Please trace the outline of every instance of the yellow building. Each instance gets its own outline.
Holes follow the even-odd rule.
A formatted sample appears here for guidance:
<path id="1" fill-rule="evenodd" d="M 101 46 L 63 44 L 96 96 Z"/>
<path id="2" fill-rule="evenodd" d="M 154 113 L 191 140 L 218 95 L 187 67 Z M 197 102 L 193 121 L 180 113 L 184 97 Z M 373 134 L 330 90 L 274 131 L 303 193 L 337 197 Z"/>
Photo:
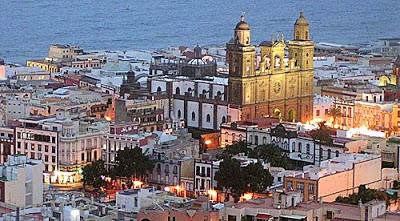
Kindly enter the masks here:
<path id="1" fill-rule="evenodd" d="M 45 71 L 47 71 L 51 73 L 59 72 L 61 67 L 61 64 L 46 60 L 27 60 L 27 66 L 30 67 L 37 67 Z"/>
<path id="2" fill-rule="evenodd" d="M 309 26 L 308 22 L 305 18 L 303 13 L 300 13 L 300 17 L 296 21 L 294 28 L 294 40 L 289 41 L 287 46 L 283 36 L 271 40 L 262 42 L 259 46 L 260 50 L 260 54 L 256 54 L 256 47 L 251 42 L 250 26 L 242 16 L 234 31 L 234 37 L 227 45 L 227 62 L 229 66 L 229 103 L 232 109 L 231 120 L 248 120 L 265 116 L 271 116 L 290 121 L 300 121 L 304 122 L 312 119 L 313 95 L 313 65 L 314 43 L 310 40 Z M 288 49 L 289 57 L 284 56 L 286 49 Z"/>

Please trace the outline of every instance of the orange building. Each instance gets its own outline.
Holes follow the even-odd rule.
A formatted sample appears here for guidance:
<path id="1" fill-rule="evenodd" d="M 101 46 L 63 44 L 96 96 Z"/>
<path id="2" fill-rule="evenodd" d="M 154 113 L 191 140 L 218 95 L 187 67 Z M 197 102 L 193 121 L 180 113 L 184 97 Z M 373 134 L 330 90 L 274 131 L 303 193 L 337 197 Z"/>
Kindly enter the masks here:
<path id="1" fill-rule="evenodd" d="M 381 157 L 378 155 L 350 154 L 322 162 L 320 167 L 311 165 L 305 167 L 302 173 L 291 176 L 284 176 L 284 186 L 286 190 L 291 190 L 300 191 L 303 195 L 303 200 L 308 201 L 321 200 L 325 202 L 333 202 L 339 196 L 347 196 L 357 192 L 360 185 L 365 185 L 369 188 L 377 189 L 382 187 L 382 178 Z"/>

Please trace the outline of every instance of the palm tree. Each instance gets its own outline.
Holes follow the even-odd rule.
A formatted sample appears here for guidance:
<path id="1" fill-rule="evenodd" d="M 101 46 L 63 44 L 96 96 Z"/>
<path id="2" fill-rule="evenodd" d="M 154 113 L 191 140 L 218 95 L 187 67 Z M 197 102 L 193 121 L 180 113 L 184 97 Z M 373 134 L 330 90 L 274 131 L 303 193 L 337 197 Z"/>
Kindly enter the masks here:
<path id="1" fill-rule="evenodd" d="M 333 127 L 336 123 L 337 118 L 342 116 L 341 109 L 337 107 L 331 107 L 328 112 L 328 115 L 332 117 L 333 119 Z"/>

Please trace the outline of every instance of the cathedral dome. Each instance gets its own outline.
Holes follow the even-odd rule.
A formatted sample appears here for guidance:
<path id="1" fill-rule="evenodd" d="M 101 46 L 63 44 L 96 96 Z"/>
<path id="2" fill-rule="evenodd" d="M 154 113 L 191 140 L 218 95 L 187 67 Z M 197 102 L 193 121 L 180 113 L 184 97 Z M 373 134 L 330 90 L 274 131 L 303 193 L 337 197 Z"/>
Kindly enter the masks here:
<path id="1" fill-rule="evenodd" d="M 240 19 L 240 20 L 239 24 L 238 22 L 235 29 L 238 30 L 250 30 L 250 27 L 248 23 L 244 20 L 244 16 L 242 15 Z"/>
<path id="2" fill-rule="evenodd" d="M 300 12 L 300 15 L 298 19 L 296 20 L 295 25 L 309 25 L 308 21 L 307 20 L 304 16 L 304 12 Z"/>

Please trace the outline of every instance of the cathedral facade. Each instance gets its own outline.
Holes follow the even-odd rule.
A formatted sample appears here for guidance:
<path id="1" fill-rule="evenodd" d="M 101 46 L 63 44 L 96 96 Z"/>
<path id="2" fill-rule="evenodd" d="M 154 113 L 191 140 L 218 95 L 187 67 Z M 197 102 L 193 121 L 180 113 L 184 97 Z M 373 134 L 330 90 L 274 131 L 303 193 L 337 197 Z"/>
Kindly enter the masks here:
<path id="1" fill-rule="evenodd" d="M 314 43 L 310 40 L 309 23 L 301 12 L 299 17 L 295 23 L 293 40 L 286 42 L 282 36 L 260 43 L 258 48 L 251 44 L 251 34 L 249 25 L 242 16 L 240 21 L 236 26 L 234 32 L 234 37 L 227 45 L 227 62 L 229 65 L 229 78 L 228 99 L 230 106 L 231 120 L 250 120 L 262 117 L 274 117 L 289 121 L 298 121 L 305 122 L 312 119 L 313 95 L 313 76 L 314 78 L 313 66 Z"/>

